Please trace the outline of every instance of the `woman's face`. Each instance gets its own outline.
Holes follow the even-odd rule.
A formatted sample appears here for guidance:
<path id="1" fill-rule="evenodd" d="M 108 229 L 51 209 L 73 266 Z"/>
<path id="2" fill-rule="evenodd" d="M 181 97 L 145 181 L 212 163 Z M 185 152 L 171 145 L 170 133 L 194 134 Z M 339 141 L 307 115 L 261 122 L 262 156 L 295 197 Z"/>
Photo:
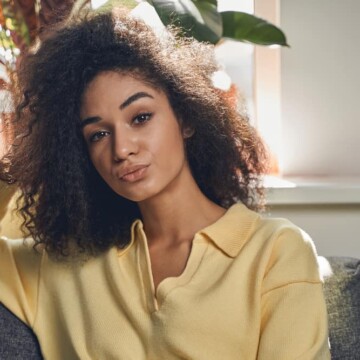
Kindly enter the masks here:
<path id="1" fill-rule="evenodd" d="M 185 170 L 190 172 L 186 159 L 182 131 L 165 93 L 152 87 L 146 83 L 129 75 L 110 71 L 100 73 L 88 85 L 83 95 L 80 115 L 82 120 L 83 135 L 87 144 L 90 157 L 96 169 L 108 185 L 118 194 L 130 200 L 138 202 L 146 200 L 155 196 L 170 188 Z"/>

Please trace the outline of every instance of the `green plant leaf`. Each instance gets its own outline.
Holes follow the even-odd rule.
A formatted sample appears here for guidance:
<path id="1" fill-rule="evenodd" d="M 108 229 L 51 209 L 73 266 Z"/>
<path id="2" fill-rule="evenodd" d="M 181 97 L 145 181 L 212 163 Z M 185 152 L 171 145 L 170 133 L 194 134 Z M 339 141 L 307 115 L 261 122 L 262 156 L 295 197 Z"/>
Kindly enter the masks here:
<path id="1" fill-rule="evenodd" d="M 109 0 L 94 10 L 91 6 L 91 0 L 75 0 L 74 4 L 72 9 L 71 16 L 75 17 L 78 16 L 81 12 L 90 10 L 95 12 L 96 13 L 105 13 L 110 11 L 115 7 L 121 6 L 131 10 L 137 6 L 138 2 L 134 0 Z"/>
<path id="2" fill-rule="evenodd" d="M 217 8 L 218 2 L 217 0 L 194 0 L 194 2 L 198 2 L 209 3 L 216 6 Z"/>
<path id="3" fill-rule="evenodd" d="M 24 18 L 24 20 L 29 30 L 29 36 L 30 34 L 31 43 L 35 38 L 37 33 L 38 25 L 38 17 L 36 11 L 36 0 L 17 0 L 17 3 L 19 7 Z"/>
<path id="4" fill-rule="evenodd" d="M 273 45 L 275 44 L 283 46 L 288 46 L 285 34 L 276 26 L 264 20 L 252 15 L 243 12 L 227 11 L 221 13 L 223 24 L 223 37 L 226 37 L 240 41 L 263 45 Z"/>
<path id="5" fill-rule="evenodd" d="M 28 27 L 23 16 L 20 8 L 16 2 L 3 2 L 2 5 L 3 16 L 5 19 L 5 24 L 6 28 L 10 30 L 12 33 L 11 37 L 14 42 L 17 46 L 21 48 L 30 44 L 30 36 Z"/>
<path id="6" fill-rule="evenodd" d="M 163 23 L 166 25 L 173 24 L 184 30 L 184 35 L 193 37 L 200 41 L 215 43 L 219 41 L 222 35 L 222 21 L 221 16 L 218 12 L 214 1 L 208 1 L 174 0 L 147 0 L 152 5 L 153 5 Z"/>
<path id="7" fill-rule="evenodd" d="M 105 12 L 109 11 L 113 8 L 119 6 L 124 7 L 131 10 L 135 8 L 138 4 L 139 3 L 134 0 L 109 0 L 106 2 L 98 8 L 94 10 L 96 11 L 94 12 Z"/>

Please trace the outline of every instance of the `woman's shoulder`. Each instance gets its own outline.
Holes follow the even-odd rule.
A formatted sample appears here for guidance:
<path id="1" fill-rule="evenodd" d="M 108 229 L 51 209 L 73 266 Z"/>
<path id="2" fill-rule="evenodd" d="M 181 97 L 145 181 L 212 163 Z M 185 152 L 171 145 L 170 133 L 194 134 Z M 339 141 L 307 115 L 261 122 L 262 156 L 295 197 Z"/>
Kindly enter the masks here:
<path id="1" fill-rule="evenodd" d="M 264 286 L 264 291 L 268 286 L 268 290 L 287 284 L 301 282 L 319 283 L 322 280 L 320 274 L 317 253 L 313 240 L 308 233 L 287 219 L 283 218 L 273 218 L 266 216 L 260 216 L 254 231 L 254 240 L 256 236 L 258 244 L 258 252 L 263 261 L 264 269 L 264 279 L 266 279 Z"/>
<path id="2" fill-rule="evenodd" d="M 270 247 L 276 252 L 278 252 L 285 248 L 286 252 L 302 250 L 315 254 L 316 251 L 313 240 L 307 232 L 286 218 L 274 218 L 262 215 L 260 216 L 257 224 L 256 231 Z"/>
<path id="3" fill-rule="evenodd" d="M 264 261 L 268 258 L 274 256 L 287 256 L 291 253 L 296 253 L 304 257 L 309 257 L 314 258 L 315 250 L 312 240 L 308 234 L 290 221 L 282 218 L 272 218 L 249 209 L 245 205 L 238 203 L 230 207 L 223 217 L 213 224 L 202 230 L 219 248 L 232 257 L 260 257 Z"/>
<path id="4" fill-rule="evenodd" d="M 248 208 L 243 204 L 237 203 L 229 209 L 226 215 L 227 220 L 226 227 L 231 233 L 237 233 L 246 238 L 246 242 L 252 242 L 254 238 L 262 248 L 266 243 L 269 246 L 273 246 L 282 241 L 286 242 L 288 247 L 294 246 L 295 247 L 304 245 L 313 248 L 313 243 L 309 235 L 302 229 L 286 218 L 275 218 L 270 216 L 266 213 L 259 213 Z"/>
<path id="5" fill-rule="evenodd" d="M 277 247 L 281 244 L 286 245 L 287 249 L 302 247 L 309 248 L 313 251 L 315 251 L 312 239 L 310 237 L 305 231 L 286 218 L 274 218 L 265 213 L 259 213 L 251 210 L 242 204 L 234 204 L 228 211 L 226 215 L 227 222 L 224 221 L 225 226 L 222 226 L 222 229 L 226 229 L 230 234 L 236 234 L 242 238 L 241 241 L 248 244 L 253 243 L 254 246 L 262 247 Z"/>
<path id="6" fill-rule="evenodd" d="M 255 258 L 259 268 L 262 268 L 264 276 L 271 273 L 276 279 L 281 279 L 283 274 L 287 279 L 287 281 L 310 281 L 319 282 L 320 278 L 319 274 L 316 249 L 313 241 L 309 235 L 302 229 L 287 219 L 283 218 L 274 218 L 270 217 L 265 214 L 260 214 L 248 209 L 244 205 L 237 208 L 237 221 L 232 225 L 240 229 L 244 227 L 248 229 L 246 232 L 240 232 L 244 238 L 239 239 L 239 243 L 244 243 L 238 254 L 238 258 Z"/>

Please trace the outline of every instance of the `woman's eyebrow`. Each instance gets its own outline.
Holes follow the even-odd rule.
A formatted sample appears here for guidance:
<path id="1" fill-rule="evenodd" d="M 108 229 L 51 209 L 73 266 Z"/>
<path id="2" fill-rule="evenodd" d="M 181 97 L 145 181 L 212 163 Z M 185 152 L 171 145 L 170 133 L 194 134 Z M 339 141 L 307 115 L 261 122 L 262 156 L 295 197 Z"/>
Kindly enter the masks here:
<path id="1" fill-rule="evenodd" d="M 99 122 L 101 119 L 100 117 L 94 116 L 96 117 L 92 117 L 86 118 L 80 122 L 80 128 L 82 129 L 86 126 L 93 123 Z"/>
<path id="2" fill-rule="evenodd" d="M 135 101 L 136 101 L 141 98 L 146 97 L 152 98 L 153 100 L 153 96 L 145 92 L 138 92 L 132 95 L 123 102 L 120 106 L 120 110 L 122 110 L 128 106 Z"/>
<path id="3" fill-rule="evenodd" d="M 136 101 L 141 98 L 148 97 L 153 99 L 155 98 L 151 95 L 145 92 L 137 92 L 126 99 L 120 106 L 120 110 L 124 109 L 132 103 Z M 81 121 L 80 126 L 82 129 L 86 126 L 93 123 L 100 122 L 101 118 L 96 116 L 94 117 L 90 117 L 85 119 Z"/>

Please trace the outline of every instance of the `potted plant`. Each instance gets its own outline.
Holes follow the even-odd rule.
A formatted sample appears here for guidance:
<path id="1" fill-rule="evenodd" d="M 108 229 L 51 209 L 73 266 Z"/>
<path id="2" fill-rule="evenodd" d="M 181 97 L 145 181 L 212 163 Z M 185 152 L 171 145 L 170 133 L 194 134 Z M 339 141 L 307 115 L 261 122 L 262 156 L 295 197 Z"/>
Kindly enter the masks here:
<path id="1" fill-rule="evenodd" d="M 174 24 L 181 28 L 183 36 L 192 36 L 198 40 L 216 44 L 224 38 L 261 45 L 275 45 L 288 46 L 285 35 L 278 27 L 253 15 L 242 12 L 232 11 L 219 12 L 217 0 L 107 0 L 101 6 L 93 11 L 105 11 L 116 5 L 122 5 L 132 9 L 145 1 L 154 7 L 164 25 Z M 54 23 L 72 13 L 80 12 L 85 8 L 91 8 L 91 0 L 35 0 L 20 0 L 6 1 L 2 0 L 0 4 L 0 62 L 9 67 L 13 67 L 19 55 L 38 38 L 48 25 Z"/>

